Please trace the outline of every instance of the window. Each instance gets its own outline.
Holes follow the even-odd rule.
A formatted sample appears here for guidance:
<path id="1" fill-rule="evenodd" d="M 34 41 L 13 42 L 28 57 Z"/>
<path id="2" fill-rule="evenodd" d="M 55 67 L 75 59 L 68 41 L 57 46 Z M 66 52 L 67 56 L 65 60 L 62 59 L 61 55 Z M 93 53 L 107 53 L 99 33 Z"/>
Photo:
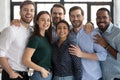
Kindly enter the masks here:
<path id="1" fill-rule="evenodd" d="M 63 0 L 66 2 L 111 2 L 113 0 Z"/>
<path id="2" fill-rule="evenodd" d="M 60 0 L 33 0 L 31 1 L 38 2 L 60 2 Z M 12 0 L 12 2 L 22 2 L 26 0 L 24 0 Z"/>
<path id="3" fill-rule="evenodd" d="M 37 8 L 36 9 L 36 15 L 39 11 L 43 10 L 47 10 L 49 13 L 51 8 L 55 3 L 61 3 L 65 6 L 66 12 L 65 18 L 70 24 L 69 17 L 69 9 L 73 6 L 77 6 L 75 5 L 82 7 L 82 10 L 83 8 L 85 14 L 84 16 L 85 18 L 84 23 L 86 23 L 88 21 L 92 21 L 95 25 L 96 28 L 96 13 L 97 9 L 102 8 L 100 7 L 105 7 L 107 8 L 112 12 L 113 12 L 113 0 L 31 0 L 34 1 Z M 14 19 L 18 19 L 19 17 L 19 7 L 20 3 L 24 1 L 25 0 L 11 0 L 11 13 L 12 17 L 11 15 L 11 20 Z M 112 17 L 113 17 L 113 13 L 112 13 Z M 32 22 L 31 25 L 33 24 Z"/>

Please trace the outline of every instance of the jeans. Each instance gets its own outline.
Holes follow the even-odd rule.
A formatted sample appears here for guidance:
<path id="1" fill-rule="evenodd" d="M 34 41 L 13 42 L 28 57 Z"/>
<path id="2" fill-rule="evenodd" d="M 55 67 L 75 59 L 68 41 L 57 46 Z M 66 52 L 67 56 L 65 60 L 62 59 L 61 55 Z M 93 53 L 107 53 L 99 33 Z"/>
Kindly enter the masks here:
<path id="1" fill-rule="evenodd" d="M 42 77 L 40 72 L 38 71 L 34 71 L 33 75 L 30 77 L 30 80 L 51 80 L 52 78 L 52 73 L 49 74 L 47 78 L 44 78 Z"/>
<path id="2" fill-rule="evenodd" d="M 75 80 L 73 76 L 69 76 L 63 77 L 54 76 L 53 80 Z"/>

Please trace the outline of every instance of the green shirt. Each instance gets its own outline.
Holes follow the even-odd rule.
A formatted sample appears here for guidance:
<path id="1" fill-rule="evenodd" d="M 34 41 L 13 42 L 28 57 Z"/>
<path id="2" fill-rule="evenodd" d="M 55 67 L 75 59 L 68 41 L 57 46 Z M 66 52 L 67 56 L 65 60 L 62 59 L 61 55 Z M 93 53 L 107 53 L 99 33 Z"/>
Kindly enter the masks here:
<path id="1" fill-rule="evenodd" d="M 32 36 L 29 41 L 27 47 L 36 49 L 32 57 L 32 61 L 38 65 L 45 68 L 51 68 L 51 53 L 52 49 L 51 46 L 46 37 L 36 36 Z"/>

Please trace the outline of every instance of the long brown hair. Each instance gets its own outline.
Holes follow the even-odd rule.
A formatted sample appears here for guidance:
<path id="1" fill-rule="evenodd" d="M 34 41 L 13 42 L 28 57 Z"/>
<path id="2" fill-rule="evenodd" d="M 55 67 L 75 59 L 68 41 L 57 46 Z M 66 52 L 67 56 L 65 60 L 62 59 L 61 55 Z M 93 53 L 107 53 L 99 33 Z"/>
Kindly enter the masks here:
<path id="1" fill-rule="evenodd" d="M 40 29 L 38 24 L 37 23 L 38 20 L 40 16 L 44 14 L 48 14 L 50 16 L 50 20 L 52 18 L 51 17 L 49 13 L 50 12 L 45 11 L 41 11 L 35 16 L 34 25 L 34 30 L 32 36 L 35 35 L 41 36 L 40 32 L 39 34 Z M 51 30 L 51 21 L 50 22 L 50 26 L 48 30 L 46 30 L 45 35 L 46 36 L 50 38 L 50 37 L 52 34 L 50 28 Z"/>

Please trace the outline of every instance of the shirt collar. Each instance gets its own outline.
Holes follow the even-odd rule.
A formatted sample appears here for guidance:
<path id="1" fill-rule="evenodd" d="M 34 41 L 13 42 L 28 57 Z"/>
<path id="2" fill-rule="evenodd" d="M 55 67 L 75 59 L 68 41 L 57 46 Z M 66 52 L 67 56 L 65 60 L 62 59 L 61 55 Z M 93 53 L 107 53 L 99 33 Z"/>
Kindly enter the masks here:
<path id="1" fill-rule="evenodd" d="M 111 33 L 111 31 L 113 26 L 114 25 L 110 22 L 109 26 L 105 32 L 110 33 Z"/>
<path id="2" fill-rule="evenodd" d="M 111 32 L 113 25 L 111 21 L 108 27 L 104 33 L 105 33 L 108 32 L 106 33 L 111 33 Z M 100 29 L 99 28 L 100 33 L 103 33 Z"/>
<path id="3" fill-rule="evenodd" d="M 74 28 L 71 29 L 71 32 L 75 34 L 80 33 L 78 32 L 83 32 L 84 30 L 84 26 L 82 24 L 82 28 L 76 33 L 74 32 Z"/>
<path id="4" fill-rule="evenodd" d="M 55 29 L 56 29 L 56 27 L 52 22 L 52 28 Z"/>

